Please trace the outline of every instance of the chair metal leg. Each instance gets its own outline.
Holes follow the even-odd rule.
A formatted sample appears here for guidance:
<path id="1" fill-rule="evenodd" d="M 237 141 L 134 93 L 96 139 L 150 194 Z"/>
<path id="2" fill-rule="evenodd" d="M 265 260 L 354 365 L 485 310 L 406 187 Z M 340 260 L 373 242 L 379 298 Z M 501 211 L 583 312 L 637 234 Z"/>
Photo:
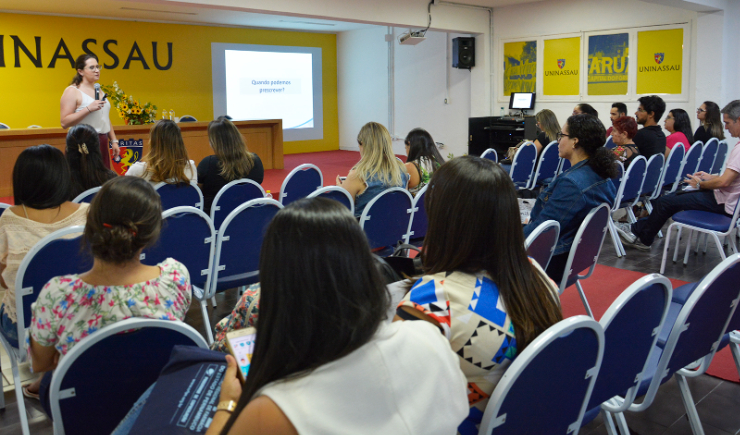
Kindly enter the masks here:
<path id="1" fill-rule="evenodd" d="M 663 253 L 660 271 L 660 274 L 664 274 L 667 257 L 670 244 L 671 236 L 671 231 L 674 225 L 670 225 L 667 231 L 666 238 L 664 245 Z M 680 236 L 680 228 L 678 228 L 678 236 Z M 678 246 L 678 237 L 676 243 Z M 674 255 L 674 263 L 675 261 L 675 253 Z"/>
<path id="2" fill-rule="evenodd" d="M 678 226 L 677 231 L 676 244 L 673 257 L 673 262 L 675 263 L 677 262 L 677 258 L 682 231 L 682 227 Z"/>
<path id="3" fill-rule="evenodd" d="M 736 342 L 731 339 L 731 341 L 729 345 L 731 350 L 731 353 L 733 357 L 738 373 L 740 373 L 740 347 Z M 731 336 L 732 338 L 732 334 L 735 332 L 731 332 Z"/>
<path id="4" fill-rule="evenodd" d="M 214 295 L 211 299 L 211 302 L 212 306 L 214 309 L 217 308 L 217 302 L 215 298 L 215 297 Z"/>
<path id="5" fill-rule="evenodd" d="M 726 259 L 726 255 L 722 245 L 716 233 L 711 233 L 712 238 L 713 237 L 719 252 L 721 256 L 722 260 Z M 710 234 L 707 234 L 707 240 L 709 235 Z M 706 252 L 706 247 L 705 250 Z"/>
<path id="6" fill-rule="evenodd" d="M 11 353 L 9 356 L 11 360 L 12 369 L 12 373 L 14 381 L 16 397 L 19 415 L 21 422 L 21 427 L 23 435 L 30 435 L 29 423 L 24 400 L 18 366 L 18 362 L 14 356 Z"/>
<path id="7" fill-rule="evenodd" d="M 630 431 L 625 418 L 624 413 L 618 413 L 616 416 L 618 426 L 621 434 L 624 435 L 630 435 Z"/>
<path id="8" fill-rule="evenodd" d="M 604 417 L 604 421 L 607 432 L 610 435 L 618 435 L 619 433 L 616 429 L 613 419 L 612 414 L 602 409 L 601 413 Z"/>
<path id="9" fill-rule="evenodd" d="M 615 246 L 615 250 L 618 257 L 626 256 L 626 252 L 616 229 L 616 224 L 610 218 L 608 225 L 611 237 Z"/>
<path id="10" fill-rule="evenodd" d="M 681 395 L 689 420 L 693 435 L 705 435 L 695 405 L 686 378 L 676 373 L 676 379 L 680 389 Z"/>
<path id="11" fill-rule="evenodd" d="M 694 231 L 693 230 L 689 230 L 689 234 L 687 238 L 687 242 L 686 249 L 684 257 L 683 265 L 686 266 L 688 262 L 688 258 L 691 246 L 692 239 Z M 697 234 L 697 242 L 698 244 L 699 234 Z"/>
<path id="12" fill-rule="evenodd" d="M 203 319 L 204 326 L 206 333 L 206 338 L 209 345 L 213 344 L 214 340 L 213 334 L 208 313 L 206 300 L 201 300 L 200 302 Z"/>
<path id="13" fill-rule="evenodd" d="M 576 280 L 576 285 L 580 296 L 588 315 L 593 318 L 594 318 L 594 316 L 582 287 L 579 280 Z"/>

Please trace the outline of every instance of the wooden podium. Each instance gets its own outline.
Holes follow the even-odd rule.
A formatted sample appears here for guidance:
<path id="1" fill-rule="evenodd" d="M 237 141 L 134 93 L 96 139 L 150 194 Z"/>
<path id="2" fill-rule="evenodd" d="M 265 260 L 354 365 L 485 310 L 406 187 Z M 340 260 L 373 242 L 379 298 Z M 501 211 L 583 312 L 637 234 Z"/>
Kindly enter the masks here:
<path id="1" fill-rule="evenodd" d="M 20 129 L 0 130 L 0 197 L 12 196 L 12 171 L 19 154 L 27 147 L 42 144 L 48 144 L 65 151 L 67 130 L 60 128 L 43 128 L 41 129 Z M 249 150 L 259 156 L 265 169 L 284 169 L 282 120 L 239 121 L 233 122 L 243 135 Z M 197 164 L 205 157 L 214 153 L 209 144 L 207 129 L 208 122 L 179 123 L 189 158 Z M 144 156 L 148 151 L 150 125 L 113 126 L 117 137 L 121 141 L 129 139 L 142 139 L 144 143 Z"/>

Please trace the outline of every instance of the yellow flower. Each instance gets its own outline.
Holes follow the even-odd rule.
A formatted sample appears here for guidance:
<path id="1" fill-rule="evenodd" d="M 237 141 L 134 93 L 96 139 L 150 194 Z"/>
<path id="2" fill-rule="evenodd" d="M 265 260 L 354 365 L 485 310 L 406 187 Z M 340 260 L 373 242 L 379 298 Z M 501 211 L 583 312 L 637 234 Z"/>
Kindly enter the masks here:
<path id="1" fill-rule="evenodd" d="M 151 113 L 151 109 L 150 108 L 146 108 L 145 110 L 147 114 Z"/>
<path id="2" fill-rule="evenodd" d="M 122 105 L 121 103 L 120 110 L 125 112 L 129 110 L 129 108 L 127 104 L 123 103 Z"/>

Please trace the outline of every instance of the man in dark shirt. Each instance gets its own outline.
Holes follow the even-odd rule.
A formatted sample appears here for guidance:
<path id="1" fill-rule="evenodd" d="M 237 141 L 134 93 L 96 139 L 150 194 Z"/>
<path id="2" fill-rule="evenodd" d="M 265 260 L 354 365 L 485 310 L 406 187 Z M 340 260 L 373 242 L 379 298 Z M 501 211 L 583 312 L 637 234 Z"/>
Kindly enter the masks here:
<path id="1" fill-rule="evenodd" d="M 666 146 L 666 137 L 662 129 L 658 124 L 666 108 L 665 102 L 656 94 L 651 96 L 644 96 L 638 99 L 639 105 L 637 112 L 635 114 L 637 123 L 643 126 L 634 137 L 633 140 L 640 155 L 648 159 L 655 154 L 664 154 Z"/>
<path id="2" fill-rule="evenodd" d="M 617 119 L 623 116 L 627 116 L 627 108 L 625 104 L 620 102 L 616 102 L 612 104 L 609 115 L 612 123 Z M 607 140 L 611 135 L 612 130 L 614 126 L 609 126 L 606 133 Z"/>

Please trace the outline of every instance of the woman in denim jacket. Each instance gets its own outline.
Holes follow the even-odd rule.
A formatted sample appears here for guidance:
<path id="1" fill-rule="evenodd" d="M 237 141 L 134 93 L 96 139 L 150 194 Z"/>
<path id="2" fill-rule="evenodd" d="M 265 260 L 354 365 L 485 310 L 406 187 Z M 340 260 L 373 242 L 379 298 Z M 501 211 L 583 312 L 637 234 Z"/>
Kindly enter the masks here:
<path id="1" fill-rule="evenodd" d="M 617 175 L 614 154 L 604 147 L 605 128 L 598 118 L 584 114 L 569 117 L 558 137 L 559 157 L 570 160 L 571 168 L 560 175 L 541 192 L 532 210 L 529 223 L 524 227 L 525 238 L 538 226 L 546 220 L 557 220 L 560 225 L 560 236 L 546 272 L 556 283 L 560 283 L 571 245 L 581 223 L 592 209 L 603 203 L 612 204 L 617 191 L 610 179 Z"/>

